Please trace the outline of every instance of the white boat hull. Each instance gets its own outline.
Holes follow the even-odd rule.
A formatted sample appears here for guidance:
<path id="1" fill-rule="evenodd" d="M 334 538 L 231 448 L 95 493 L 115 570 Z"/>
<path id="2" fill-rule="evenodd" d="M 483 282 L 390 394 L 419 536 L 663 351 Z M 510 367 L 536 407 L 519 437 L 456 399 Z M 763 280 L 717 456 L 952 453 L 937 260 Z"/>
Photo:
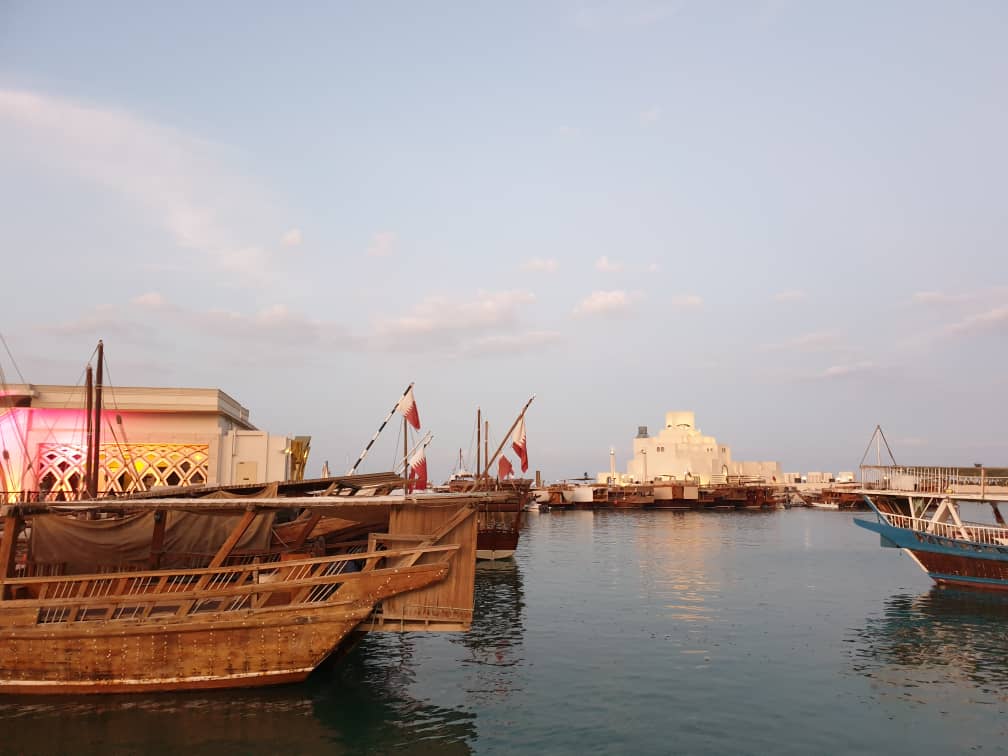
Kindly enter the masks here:
<path id="1" fill-rule="evenodd" d="M 486 561 L 495 561 L 513 558 L 516 550 L 498 549 L 481 550 L 479 548 L 476 552 L 476 559 Z"/>

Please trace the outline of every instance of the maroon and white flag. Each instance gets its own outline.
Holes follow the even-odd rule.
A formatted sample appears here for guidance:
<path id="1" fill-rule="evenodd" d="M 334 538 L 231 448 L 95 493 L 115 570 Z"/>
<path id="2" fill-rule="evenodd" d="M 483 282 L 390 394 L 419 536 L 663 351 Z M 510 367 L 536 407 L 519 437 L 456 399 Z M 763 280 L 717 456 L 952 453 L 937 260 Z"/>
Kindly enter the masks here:
<path id="1" fill-rule="evenodd" d="M 499 460 L 498 467 L 498 479 L 504 479 L 513 474 L 514 470 L 512 465 L 506 456 L 502 455 Z"/>
<path id="2" fill-rule="evenodd" d="M 415 490 L 425 490 L 427 487 L 427 466 L 425 453 L 425 449 L 422 445 L 409 460 L 408 487 L 408 492 L 412 492 Z"/>
<path id="3" fill-rule="evenodd" d="M 403 416 L 415 429 L 419 430 L 421 426 L 417 407 L 413 393 L 413 388 L 411 385 L 397 405 L 396 411 Z"/>
<path id="4" fill-rule="evenodd" d="M 528 468 L 527 441 L 524 416 L 522 416 L 515 428 L 512 437 L 512 447 L 519 458 L 522 472 L 526 472 Z"/>

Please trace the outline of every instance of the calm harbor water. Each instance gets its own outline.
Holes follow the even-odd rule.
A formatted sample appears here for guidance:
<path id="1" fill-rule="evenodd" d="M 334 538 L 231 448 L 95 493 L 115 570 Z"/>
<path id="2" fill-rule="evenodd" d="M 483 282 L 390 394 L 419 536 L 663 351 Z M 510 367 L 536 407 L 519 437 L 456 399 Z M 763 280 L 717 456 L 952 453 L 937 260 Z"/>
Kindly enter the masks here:
<path id="1" fill-rule="evenodd" d="M 478 568 L 476 622 L 470 634 L 370 635 L 337 666 L 320 671 L 307 684 L 266 690 L 138 697 L 0 699 L 0 749 L 12 753 L 382 753 L 396 751 L 421 754 L 510 753 L 941 753 L 1008 749 L 1008 598 L 937 590 L 908 558 L 885 548 L 840 512 L 795 510 L 753 513 L 585 512 L 531 514 L 515 561 Z"/>

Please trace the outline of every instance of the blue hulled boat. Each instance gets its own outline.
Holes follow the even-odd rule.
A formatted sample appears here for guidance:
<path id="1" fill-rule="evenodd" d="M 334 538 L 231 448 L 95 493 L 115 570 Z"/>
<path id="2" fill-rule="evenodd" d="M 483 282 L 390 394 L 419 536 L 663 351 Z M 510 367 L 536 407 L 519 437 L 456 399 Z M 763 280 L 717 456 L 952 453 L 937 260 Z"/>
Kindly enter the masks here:
<path id="1" fill-rule="evenodd" d="M 883 547 L 903 549 L 938 584 L 989 590 L 1008 590 L 1008 527 L 998 507 L 998 503 L 1008 501 L 1008 469 L 945 467 L 862 466 L 862 496 L 877 516 L 875 520 L 854 519 L 858 526 L 879 534 Z M 989 505 L 994 521 L 984 523 L 964 520 L 959 509 L 965 503 Z"/>

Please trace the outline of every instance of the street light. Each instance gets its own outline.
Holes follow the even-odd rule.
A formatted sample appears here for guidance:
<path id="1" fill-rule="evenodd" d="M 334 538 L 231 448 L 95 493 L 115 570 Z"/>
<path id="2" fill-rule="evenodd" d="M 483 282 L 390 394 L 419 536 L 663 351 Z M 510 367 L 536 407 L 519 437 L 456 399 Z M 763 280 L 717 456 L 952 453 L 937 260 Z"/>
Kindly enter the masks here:
<path id="1" fill-rule="evenodd" d="M 974 467 L 979 469 L 980 471 L 981 494 L 981 498 L 985 498 L 985 471 L 983 467 L 982 463 L 974 463 Z"/>

